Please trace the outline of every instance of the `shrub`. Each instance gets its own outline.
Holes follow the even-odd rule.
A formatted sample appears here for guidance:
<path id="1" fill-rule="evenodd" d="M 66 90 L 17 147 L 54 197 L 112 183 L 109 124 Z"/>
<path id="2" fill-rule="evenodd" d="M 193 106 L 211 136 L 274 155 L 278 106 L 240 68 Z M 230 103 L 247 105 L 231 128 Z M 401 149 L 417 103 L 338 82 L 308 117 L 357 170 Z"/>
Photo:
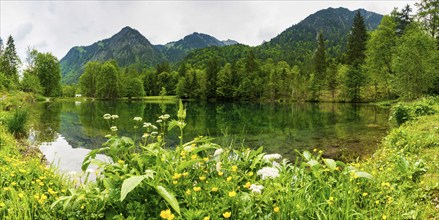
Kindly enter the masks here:
<path id="1" fill-rule="evenodd" d="M 6 121 L 6 126 L 9 132 L 13 134 L 14 136 L 18 137 L 22 137 L 26 135 L 27 133 L 27 128 L 26 124 L 28 119 L 28 113 L 26 110 L 20 109 L 16 109 L 12 116 L 9 117 Z"/>

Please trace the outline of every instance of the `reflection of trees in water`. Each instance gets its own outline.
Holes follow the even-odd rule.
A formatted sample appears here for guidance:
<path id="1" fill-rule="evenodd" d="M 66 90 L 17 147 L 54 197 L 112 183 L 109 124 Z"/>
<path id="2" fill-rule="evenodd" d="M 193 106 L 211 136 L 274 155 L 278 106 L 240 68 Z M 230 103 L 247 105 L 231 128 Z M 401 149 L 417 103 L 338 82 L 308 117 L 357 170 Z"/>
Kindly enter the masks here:
<path id="1" fill-rule="evenodd" d="M 51 102 L 45 102 L 40 105 L 36 105 L 35 107 L 37 111 L 36 115 L 38 115 L 35 123 L 33 123 L 33 128 L 37 133 L 36 137 L 36 141 L 40 143 L 41 142 L 53 142 L 57 137 L 60 124 L 60 115 L 62 107 L 61 103 Z"/>
<path id="2" fill-rule="evenodd" d="M 388 110 L 372 105 L 358 105 L 335 103 L 304 103 L 282 104 L 230 103 L 204 103 L 186 102 L 187 114 L 184 140 L 188 141 L 199 135 L 209 135 L 216 138 L 219 144 L 228 144 L 233 138 L 238 144 L 242 140 L 246 140 L 245 145 L 251 147 L 265 146 L 269 152 L 274 152 L 290 154 L 296 149 L 302 150 L 317 147 L 321 149 L 328 149 L 332 147 L 345 148 L 353 144 L 361 147 L 365 144 L 357 144 L 358 141 L 363 142 L 367 139 L 380 139 L 384 134 L 387 124 Z M 51 127 L 53 131 L 60 130 L 62 135 L 75 147 L 82 147 L 93 148 L 101 146 L 105 135 L 109 133 L 108 121 L 103 120 L 102 116 L 107 113 L 120 115 L 116 123 L 119 136 L 141 137 L 143 128 L 141 123 L 136 135 L 133 128 L 135 116 L 140 116 L 147 122 L 155 123 L 159 116 L 163 114 L 163 109 L 175 119 L 178 108 L 177 104 L 163 104 L 139 102 L 123 102 L 91 101 L 79 103 L 67 102 L 62 103 L 61 124 L 60 129 L 60 103 L 42 107 L 41 119 L 45 118 L 45 122 L 50 123 L 40 127 Z M 167 145 L 174 146 L 178 141 L 178 135 L 176 131 L 167 132 Z"/>

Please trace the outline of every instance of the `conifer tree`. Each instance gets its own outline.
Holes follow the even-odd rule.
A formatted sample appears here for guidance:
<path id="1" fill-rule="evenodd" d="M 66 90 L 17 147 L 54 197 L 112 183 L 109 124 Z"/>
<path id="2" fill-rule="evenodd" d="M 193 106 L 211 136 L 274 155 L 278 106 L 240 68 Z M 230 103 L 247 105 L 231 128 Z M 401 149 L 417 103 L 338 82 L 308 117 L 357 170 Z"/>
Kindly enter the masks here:
<path id="1" fill-rule="evenodd" d="M 365 58 L 366 45 L 368 37 L 366 27 L 364 22 L 364 18 L 361 16 L 360 11 L 357 11 L 356 15 L 355 15 L 352 28 L 350 33 L 348 37 L 347 60 L 350 66 L 350 70 L 347 75 L 346 81 L 345 83 L 349 90 L 348 94 L 349 94 L 351 101 L 360 101 L 360 87 L 365 83 L 365 78 L 361 70 L 361 66 L 364 62 Z"/>
<path id="2" fill-rule="evenodd" d="M 17 84 L 18 82 L 18 69 L 21 62 L 17 54 L 15 46 L 13 37 L 9 35 L 7 42 L 7 43 L 2 55 L 0 57 L 0 72 L 3 72 L 6 76 L 11 82 L 12 83 Z"/>

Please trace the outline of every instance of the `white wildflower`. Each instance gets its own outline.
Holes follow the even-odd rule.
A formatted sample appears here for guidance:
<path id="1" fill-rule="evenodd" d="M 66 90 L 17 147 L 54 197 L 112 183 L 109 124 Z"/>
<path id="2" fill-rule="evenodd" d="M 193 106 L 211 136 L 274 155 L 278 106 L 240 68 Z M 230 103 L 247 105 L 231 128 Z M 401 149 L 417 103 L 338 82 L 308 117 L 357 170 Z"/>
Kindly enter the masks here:
<path id="1" fill-rule="evenodd" d="M 105 134 L 105 138 L 111 138 L 113 136 L 111 134 L 107 134 L 106 136 Z"/>
<path id="2" fill-rule="evenodd" d="M 278 162 L 274 161 L 272 163 L 272 167 L 276 168 L 280 168 L 280 164 Z"/>
<path id="3" fill-rule="evenodd" d="M 222 148 L 218 148 L 220 149 L 215 150 L 214 155 L 214 157 L 216 157 L 222 154 L 223 153 L 223 149 Z"/>
<path id="4" fill-rule="evenodd" d="M 142 121 L 142 118 L 140 117 L 134 117 L 134 119 L 132 120 L 137 121 Z"/>
<path id="5" fill-rule="evenodd" d="M 264 187 L 262 185 L 252 184 L 249 189 L 252 190 L 253 193 L 256 193 L 261 194 L 261 190 L 262 191 Z"/>
<path id="6" fill-rule="evenodd" d="M 184 147 L 184 151 L 189 152 L 191 152 L 193 148 L 190 144 L 189 146 Z"/>
<path id="7" fill-rule="evenodd" d="M 149 136 L 149 134 L 148 133 L 144 133 L 142 136 L 142 138 L 148 138 Z"/>
<path id="8" fill-rule="evenodd" d="M 94 173 L 95 171 L 96 170 L 90 168 L 86 170 L 86 173 Z"/>
<path id="9" fill-rule="evenodd" d="M 155 122 L 157 123 L 162 123 L 162 120 L 160 119 Z"/>
<path id="10" fill-rule="evenodd" d="M 275 168 L 271 167 L 265 167 L 258 171 L 257 170 L 257 175 L 260 175 L 262 179 L 262 180 L 269 179 L 267 178 L 273 179 L 277 177 L 279 177 L 279 170 Z"/>
<path id="11" fill-rule="evenodd" d="M 115 132 L 116 131 L 118 130 L 116 126 L 112 126 L 111 128 L 110 126 L 111 131 Z"/>
<path id="12" fill-rule="evenodd" d="M 153 125 L 151 125 L 152 129 L 157 130 L 158 129 L 157 126 Z"/>
<path id="13" fill-rule="evenodd" d="M 106 121 L 107 120 L 111 119 L 111 115 L 107 113 L 108 114 L 104 114 L 103 117 Z"/>
<path id="14" fill-rule="evenodd" d="M 263 159 L 268 162 L 271 161 L 278 159 L 280 159 L 283 157 L 279 154 L 267 154 L 263 156 Z"/>
<path id="15" fill-rule="evenodd" d="M 77 172 L 75 171 L 71 171 L 67 174 L 70 175 L 72 177 L 73 177 L 77 176 Z"/>
<path id="16" fill-rule="evenodd" d="M 114 119 L 118 119 L 120 117 L 117 115 L 111 115 L 111 118 Z"/>
<path id="17" fill-rule="evenodd" d="M 152 126 L 152 124 L 148 122 L 144 122 L 143 127 L 147 128 Z"/>
<path id="18" fill-rule="evenodd" d="M 151 132 L 151 136 L 155 136 L 158 135 L 158 132 Z"/>

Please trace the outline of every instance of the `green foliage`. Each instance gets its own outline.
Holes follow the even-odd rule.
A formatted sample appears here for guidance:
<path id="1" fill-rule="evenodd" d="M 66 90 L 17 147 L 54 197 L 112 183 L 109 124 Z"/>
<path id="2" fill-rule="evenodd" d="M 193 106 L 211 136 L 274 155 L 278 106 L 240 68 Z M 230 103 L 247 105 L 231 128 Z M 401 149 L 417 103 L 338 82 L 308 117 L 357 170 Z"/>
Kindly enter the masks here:
<path id="1" fill-rule="evenodd" d="M 97 78 L 100 73 L 102 64 L 98 62 L 88 62 L 85 67 L 85 71 L 84 72 L 79 79 L 79 81 L 78 85 L 80 89 L 82 95 L 88 97 L 95 97 L 96 95 L 96 90 Z"/>
<path id="2" fill-rule="evenodd" d="M 399 103 L 392 107 L 392 113 L 391 119 L 395 119 L 395 120 L 398 125 L 398 126 L 403 124 L 408 121 L 410 121 L 417 118 L 421 116 L 435 114 L 436 110 L 433 108 L 434 104 L 437 104 L 437 99 L 433 98 L 429 98 L 421 99 L 421 100 L 411 103 Z"/>
<path id="3" fill-rule="evenodd" d="M 394 88 L 397 94 L 404 99 L 411 100 L 420 97 L 428 92 L 437 76 L 437 69 L 439 65 L 439 61 L 436 59 L 438 56 L 434 39 L 433 39 L 424 32 L 415 24 L 413 24 L 407 29 L 405 34 L 402 36 L 394 57 L 392 61 L 392 67 L 395 71 Z"/>
<path id="4" fill-rule="evenodd" d="M 38 53 L 35 58 L 35 65 L 34 70 L 39 79 L 39 83 L 43 88 L 43 95 L 47 96 L 51 96 L 53 97 L 61 95 L 61 87 L 60 83 L 61 77 L 61 71 L 59 62 L 57 58 L 50 53 Z"/>
<path id="5" fill-rule="evenodd" d="M 432 37 L 436 39 L 439 47 L 439 42 L 438 38 L 439 34 L 439 4 L 437 1 L 431 0 L 422 0 L 418 3 L 415 4 L 418 8 L 418 16 L 420 19 L 423 25 Z"/>
<path id="6" fill-rule="evenodd" d="M 20 83 L 20 87 L 22 91 L 27 92 L 31 92 L 37 94 L 42 94 L 43 90 L 43 88 L 40 83 L 37 75 L 31 72 L 25 70 L 23 78 Z"/>
<path id="7" fill-rule="evenodd" d="M 21 63 L 19 56 L 17 54 L 13 37 L 10 35 L 7 40 L 7 41 L 5 49 L 0 51 L 0 72 L 2 72 L 8 80 L 3 80 L 3 83 L 2 83 L 4 87 L 13 87 L 18 84 L 18 70 Z M 0 86 L 2 86 L 1 83 Z M 3 46 L 2 44 L 1 47 Z"/>
<path id="8" fill-rule="evenodd" d="M 395 54 L 397 44 L 396 23 L 392 17 L 388 16 L 384 16 L 380 24 L 376 30 L 371 33 L 371 36 L 367 44 L 366 57 L 364 68 L 370 79 L 370 83 L 374 86 L 374 99 L 376 100 L 382 97 L 391 98 L 391 82 L 394 72 L 392 66 L 392 60 Z M 385 93 L 382 95 L 379 93 Z"/>
<path id="9" fill-rule="evenodd" d="M 77 89 L 75 85 L 63 85 L 62 88 L 62 96 L 65 97 L 75 97 L 75 96 Z"/>
<path id="10" fill-rule="evenodd" d="M 146 94 L 145 93 L 143 86 L 143 81 L 139 78 L 130 77 L 126 79 L 125 84 L 126 88 L 125 89 L 125 96 L 129 97 L 127 98 L 136 97 L 142 97 Z"/>
<path id="11" fill-rule="evenodd" d="M 13 134 L 16 137 L 24 137 L 27 133 L 27 128 L 28 112 L 25 110 L 17 108 L 13 114 L 6 120 L 6 126 L 9 132 Z"/>
<path id="12" fill-rule="evenodd" d="M 96 96 L 97 98 L 108 99 L 114 99 L 120 97 L 120 93 L 118 81 L 119 81 L 118 71 L 117 66 L 114 62 L 108 61 L 104 63 L 103 63 L 101 67 L 100 66 L 100 71 L 96 79 L 97 80 L 96 85 Z"/>

